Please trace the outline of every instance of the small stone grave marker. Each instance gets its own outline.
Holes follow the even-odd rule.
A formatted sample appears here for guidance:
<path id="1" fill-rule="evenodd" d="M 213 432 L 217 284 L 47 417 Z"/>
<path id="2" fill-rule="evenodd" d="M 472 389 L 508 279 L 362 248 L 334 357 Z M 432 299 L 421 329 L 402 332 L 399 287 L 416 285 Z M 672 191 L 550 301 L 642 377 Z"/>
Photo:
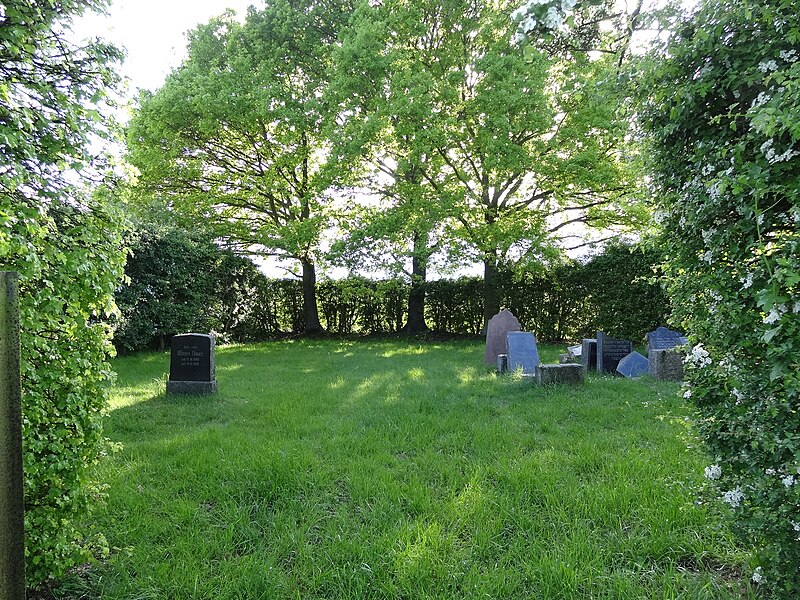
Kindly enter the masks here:
<path id="1" fill-rule="evenodd" d="M 581 364 L 585 373 L 592 369 L 597 369 L 597 339 L 583 339 L 581 346 Z"/>
<path id="2" fill-rule="evenodd" d="M 603 373 L 615 373 L 618 365 L 621 360 L 633 351 L 633 345 L 631 341 L 615 339 L 607 335 L 601 331 L 597 331 L 597 371 Z"/>
<path id="3" fill-rule="evenodd" d="M 648 373 L 649 371 L 649 363 L 647 358 L 635 351 L 633 351 L 619 361 L 616 371 L 625 377 L 630 379 L 637 378 Z"/>
<path id="4" fill-rule="evenodd" d="M 678 332 L 669 329 L 662 326 L 655 330 L 647 333 L 647 342 L 648 354 L 653 350 L 661 350 L 686 345 L 688 342 L 687 338 Z"/>
<path id="5" fill-rule="evenodd" d="M 523 375 L 536 376 L 536 369 L 540 361 L 535 337 L 533 333 L 527 332 L 508 332 L 507 338 L 508 369 L 512 372 L 521 367 Z"/>
<path id="6" fill-rule="evenodd" d="M 497 372 L 500 374 L 504 374 L 508 372 L 508 356 L 505 354 L 501 354 L 497 356 Z"/>
<path id="7" fill-rule="evenodd" d="M 521 327 L 519 322 L 515 316 L 507 309 L 503 309 L 496 315 L 490 319 L 487 325 L 486 340 L 486 348 L 484 358 L 485 365 L 496 365 L 498 355 L 506 353 L 506 337 L 509 332 L 521 331 Z"/>
<path id="8" fill-rule="evenodd" d="M 684 354 L 679 347 L 667 349 L 656 349 L 650 350 L 648 354 L 649 368 L 649 374 L 658 380 L 671 381 L 682 381 L 684 373 L 683 356 Z"/>
<path id="9" fill-rule="evenodd" d="M 172 336 L 171 345 L 170 375 L 167 384 L 167 393 L 177 395 L 193 394 L 198 395 L 212 394 L 217 392 L 217 381 L 215 375 L 215 340 L 213 335 L 191 333 Z"/>
<path id="10" fill-rule="evenodd" d="M 541 385 L 554 384 L 580 384 L 584 382 L 584 372 L 580 364 L 538 364 L 536 371 L 537 384 Z"/>

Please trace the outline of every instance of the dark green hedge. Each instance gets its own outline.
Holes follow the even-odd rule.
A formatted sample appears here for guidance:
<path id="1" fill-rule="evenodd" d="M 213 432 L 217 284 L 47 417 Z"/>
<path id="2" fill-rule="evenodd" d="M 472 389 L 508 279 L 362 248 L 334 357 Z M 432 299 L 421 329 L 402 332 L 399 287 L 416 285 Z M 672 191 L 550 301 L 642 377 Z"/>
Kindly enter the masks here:
<path id="1" fill-rule="evenodd" d="M 302 289 L 299 280 L 267 278 L 249 261 L 218 249 L 210 240 L 173 231 L 161 232 L 148 231 L 140 235 L 125 271 L 131 282 L 116 295 L 123 316 L 114 341 L 120 352 L 162 347 L 174 333 L 193 331 L 215 331 L 223 341 L 253 342 L 303 330 Z M 646 332 L 665 323 L 670 309 L 661 288 L 650 281 L 660 257 L 655 251 L 639 247 L 613 246 L 587 263 L 570 262 L 536 274 L 514 275 L 510 269 L 500 275 L 502 305 L 512 310 L 525 330 L 534 332 L 541 341 L 575 340 L 592 335 L 600 328 L 612 335 L 642 343 Z M 323 327 L 332 334 L 392 334 L 400 331 L 405 323 L 409 288 L 403 280 L 376 281 L 354 277 L 341 280 L 322 280 L 318 286 L 318 300 Z M 426 318 L 429 329 L 438 334 L 480 335 L 483 327 L 483 280 L 475 276 L 429 282 L 426 287 Z"/>

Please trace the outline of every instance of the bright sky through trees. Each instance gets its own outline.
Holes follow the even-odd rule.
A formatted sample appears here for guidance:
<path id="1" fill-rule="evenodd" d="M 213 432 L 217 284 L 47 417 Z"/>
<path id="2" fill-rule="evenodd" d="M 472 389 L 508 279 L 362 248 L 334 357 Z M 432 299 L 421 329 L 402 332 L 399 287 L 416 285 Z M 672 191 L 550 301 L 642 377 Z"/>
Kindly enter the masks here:
<path id="1" fill-rule="evenodd" d="M 127 56 L 121 73 L 130 79 L 131 95 L 139 88 L 154 90 L 160 86 L 171 69 L 178 66 L 186 54 L 186 32 L 231 8 L 242 18 L 248 5 L 259 4 L 251 0 L 113 0 L 106 16 L 91 14 L 77 20 L 74 27 L 75 34 L 80 38 L 98 36 L 125 49 Z"/>

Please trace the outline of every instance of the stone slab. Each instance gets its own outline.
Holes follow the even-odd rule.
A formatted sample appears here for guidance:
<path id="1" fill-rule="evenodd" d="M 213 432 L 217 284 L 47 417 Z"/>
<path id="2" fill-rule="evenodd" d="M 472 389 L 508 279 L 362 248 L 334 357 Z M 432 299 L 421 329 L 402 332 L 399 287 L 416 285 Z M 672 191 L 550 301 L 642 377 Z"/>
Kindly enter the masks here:
<path id="1" fill-rule="evenodd" d="M 520 331 L 521 327 L 519 322 L 515 316 L 508 309 L 503 309 L 496 315 L 490 319 L 487 325 L 486 338 L 486 347 L 484 357 L 485 364 L 490 365 L 496 365 L 498 355 L 506 353 L 506 337 L 509 332 Z"/>
<path id="2" fill-rule="evenodd" d="M 648 358 L 635 351 L 633 351 L 621 360 L 617 366 L 616 371 L 620 374 L 627 378 L 632 379 L 648 374 L 649 370 Z"/>
<path id="3" fill-rule="evenodd" d="M 684 353 L 680 347 L 667 349 L 655 349 L 650 351 L 648 355 L 649 367 L 649 372 L 651 376 L 658 380 L 669 381 L 682 381 L 684 373 L 683 357 Z"/>
<path id="4" fill-rule="evenodd" d="M 527 332 L 508 332 L 506 337 L 508 361 L 508 369 L 512 372 L 522 368 L 523 375 L 528 375 L 535 376 L 536 372 L 536 368 L 540 362 L 535 337 L 533 333 Z"/>
<path id="5" fill-rule="evenodd" d="M 538 385 L 555 384 L 582 384 L 584 381 L 584 371 L 581 364 L 538 364 L 536 371 L 536 377 Z"/>
<path id="6" fill-rule="evenodd" d="M 217 393 L 218 389 L 218 385 L 216 380 L 210 381 L 177 381 L 167 380 L 167 395 L 211 395 Z"/>

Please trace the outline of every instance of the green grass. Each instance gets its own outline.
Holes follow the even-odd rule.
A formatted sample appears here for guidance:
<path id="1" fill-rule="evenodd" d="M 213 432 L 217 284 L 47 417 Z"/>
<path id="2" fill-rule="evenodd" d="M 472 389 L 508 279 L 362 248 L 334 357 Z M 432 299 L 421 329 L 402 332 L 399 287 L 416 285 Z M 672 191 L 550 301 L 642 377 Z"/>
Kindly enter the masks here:
<path id="1" fill-rule="evenodd" d="M 93 568 L 83 597 L 140 599 L 373 598 L 752 598 L 740 554 L 716 516 L 694 502 L 705 461 L 689 444 L 683 407 L 675 384 L 592 376 L 583 387 L 539 387 L 513 377 L 499 378 L 482 365 L 483 345 L 474 342 L 428 343 L 393 341 L 297 341 L 217 348 L 219 393 L 216 397 L 167 399 L 164 394 L 168 354 L 144 355 L 115 360 L 119 378 L 105 426 L 107 435 L 125 446 L 102 465 L 98 476 L 110 485 L 108 505 L 94 517 L 115 550 L 109 560 Z M 558 347 L 540 348 L 545 362 L 556 362 Z"/>

